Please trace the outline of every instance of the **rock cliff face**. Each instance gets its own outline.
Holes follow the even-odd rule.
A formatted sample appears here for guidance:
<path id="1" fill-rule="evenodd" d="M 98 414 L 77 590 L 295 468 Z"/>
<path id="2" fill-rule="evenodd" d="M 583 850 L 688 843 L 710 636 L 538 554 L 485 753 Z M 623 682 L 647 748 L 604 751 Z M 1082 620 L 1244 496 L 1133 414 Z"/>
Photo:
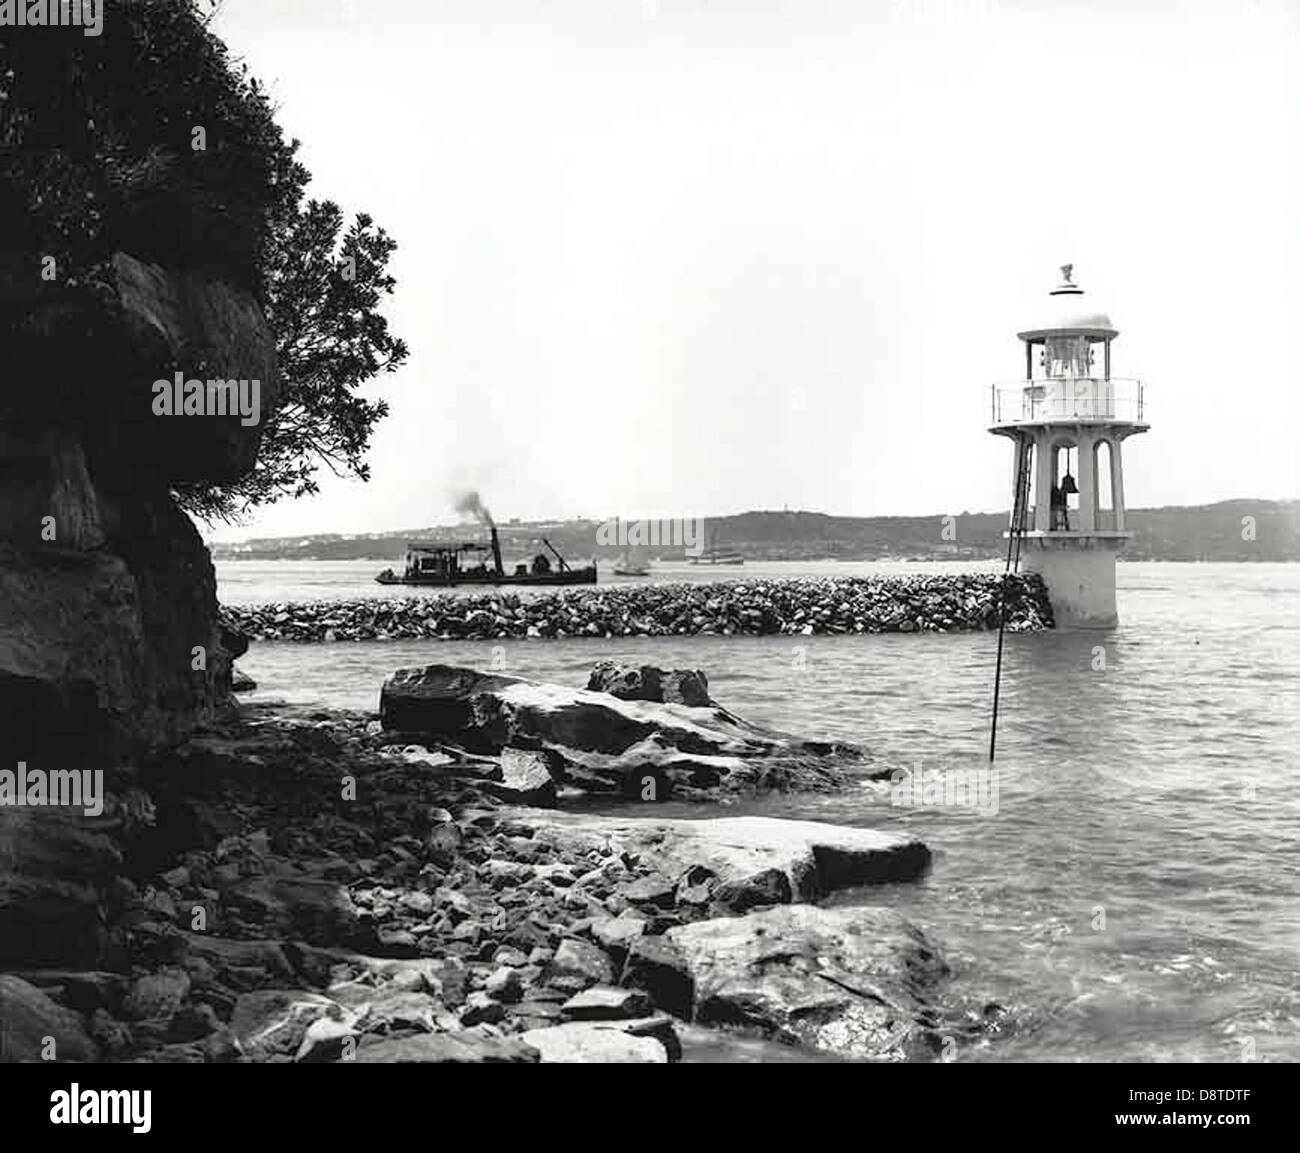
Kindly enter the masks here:
<path id="1" fill-rule="evenodd" d="M 220 706 L 229 693 L 231 660 L 238 643 L 218 621 L 214 568 L 201 537 L 169 493 L 176 481 L 233 481 L 254 467 L 262 423 L 244 425 L 238 415 L 156 416 L 153 382 L 174 377 L 258 380 L 262 417 L 276 402 L 275 342 L 254 298 L 195 272 L 151 266 L 119 252 L 95 287 L 42 283 L 40 255 L 26 252 L 0 259 L 0 357 L 10 381 L 0 393 L 0 770 L 105 770 L 113 789 L 113 770 L 123 762 L 176 744 Z M 84 876 L 85 838 L 100 836 L 73 813 L 0 804 L 0 941 L 16 942 L 43 961 L 94 956 L 98 897 Z"/>
<path id="2" fill-rule="evenodd" d="M 197 531 L 169 496 L 169 485 L 186 480 L 234 481 L 253 467 L 262 425 L 243 425 L 238 415 L 155 416 L 153 383 L 181 371 L 186 378 L 258 380 L 262 414 L 274 405 L 276 390 L 274 340 L 252 297 L 189 271 L 168 271 L 120 253 L 111 262 L 110 287 L 93 293 L 52 294 L 39 280 L 40 258 L 9 259 L 0 270 L 7 318 L 5 358 L 18 384 L 0 402 L 0 752 L 6 760 L 96 760 L 79 768 L 104 768 L 103 757 L 176 742 L 228 692 L 229 662 L 220 642 L 213 567 Z"/>

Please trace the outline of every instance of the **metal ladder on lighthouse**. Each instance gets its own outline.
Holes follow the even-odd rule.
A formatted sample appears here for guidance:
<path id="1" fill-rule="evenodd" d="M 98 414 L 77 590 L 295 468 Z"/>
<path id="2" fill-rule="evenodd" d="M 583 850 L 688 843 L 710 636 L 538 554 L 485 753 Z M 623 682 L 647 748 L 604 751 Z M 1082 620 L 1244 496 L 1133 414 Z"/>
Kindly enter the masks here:
<path id="1" fill-rule="evenodd" d="M 1005 627 L 1006 586 L 1009 576 L 1018 568 L 1021 542 L 1025 530 L 1030 480 L 1031 444 L 1029 437 L 1023 436 L 1018 437 L 1016 477 L 1011 518 L 1008 535 L 1008 545 L 1006 566 L 999 588 L 998 611 L 998 640 L 989 752 L 989 762 L 993 763 L 995 756 L 998 712 Z"/>

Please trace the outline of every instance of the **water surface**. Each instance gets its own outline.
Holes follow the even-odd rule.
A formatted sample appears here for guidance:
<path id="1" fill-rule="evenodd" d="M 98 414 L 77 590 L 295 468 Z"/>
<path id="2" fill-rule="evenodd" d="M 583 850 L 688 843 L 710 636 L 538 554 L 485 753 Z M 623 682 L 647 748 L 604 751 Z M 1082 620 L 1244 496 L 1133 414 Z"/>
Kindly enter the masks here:
<path id="1" fill-rule="evenodd" d="M 962 808 L 893 806 L 888 786 L 862 782 L 839 796 L 769 798 L 726 809 L 904 830 L 923 838 L 935 852 L 934 869 L 920 881 L 843 892 L 836 902 L 887 902 L 932 933 L 955 970 L 953 997 L 977 1006 L 992 1000 L 1012 1010 L 1009 1030 L 962 1060 L 1299 1060 L 1300 1044 L 1300 566 L 1136 563 L 1119 565 L 1120 626 L 1117 630 L 1007 636 L 994 814 Z M 310 705 L 375 709 L 382 678 L 399 666 L 445 661 L 581 685 L 595 660 L 609 658 L 706 670 L 715 698 L 746 717 L 810 736 L 858 741 L 889 762 L 926 770 L 982 767 L 986 762 L 995 637 L 990 634 L 884 634 L 867 636 L 363 642 L 319 645 L 259 642 L 240 663 L 261 685 L 259 695 Z M 305 587 L 348 597 L 367 580 L 374 562 L 237 562 L 217 566 L 223 595 L 232 600 L 300 600 Z M 788 574 L 970 570 L 966 565 L 859 565 L 834 562 L 671 573 L 702 580 Z M 652 811 L 695 816 L 719 812 L 672 804 Z"/>

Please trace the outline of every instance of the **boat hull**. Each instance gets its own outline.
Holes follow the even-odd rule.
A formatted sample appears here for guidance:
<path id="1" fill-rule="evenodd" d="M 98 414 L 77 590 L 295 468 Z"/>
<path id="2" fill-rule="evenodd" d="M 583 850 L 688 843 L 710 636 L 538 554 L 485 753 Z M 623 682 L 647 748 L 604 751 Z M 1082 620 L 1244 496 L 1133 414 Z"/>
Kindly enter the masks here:
<path id="1" fill-rule="evenodd" d="M 403 585 L 433 587 L 485 586 L 535 586 L 539 587 L 590 584 L 597 584 L 597 570 L 595 566 L 586 567 L 542 574 L 517 575 L 488 573 L 484 574 L 461 573 L 450 579 L 432 574 L 411 576 L 382 573 L 375 578 L 376 582 L 385 585 Z"/>

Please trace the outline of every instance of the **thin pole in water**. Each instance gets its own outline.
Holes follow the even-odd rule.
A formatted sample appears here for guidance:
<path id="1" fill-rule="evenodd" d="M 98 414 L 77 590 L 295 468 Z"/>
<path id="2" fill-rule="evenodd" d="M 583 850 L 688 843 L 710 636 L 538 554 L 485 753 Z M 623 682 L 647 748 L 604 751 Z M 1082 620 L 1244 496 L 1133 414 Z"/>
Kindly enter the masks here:
<path id="1" fill-rule="evenodd" d="M 1006 567 L 999 589 L 998 615 L 999 619 L 998 640 L 989 752 L 989 762 L 993 763 L 995 758 L 997 725 L 1000 695 L 1000 682 L 1004 643 L 1006 587 L 1008 577 L 1014 564 L 1018 567 L 1020 539 L 1027 500 L 1028 460 L 1028 441 L 1022 437 L 1018 443 L 1018 462 L 1016 488 L 1014 496 L 1010 530 L 1008 534 L 1008 549 Z"/>

